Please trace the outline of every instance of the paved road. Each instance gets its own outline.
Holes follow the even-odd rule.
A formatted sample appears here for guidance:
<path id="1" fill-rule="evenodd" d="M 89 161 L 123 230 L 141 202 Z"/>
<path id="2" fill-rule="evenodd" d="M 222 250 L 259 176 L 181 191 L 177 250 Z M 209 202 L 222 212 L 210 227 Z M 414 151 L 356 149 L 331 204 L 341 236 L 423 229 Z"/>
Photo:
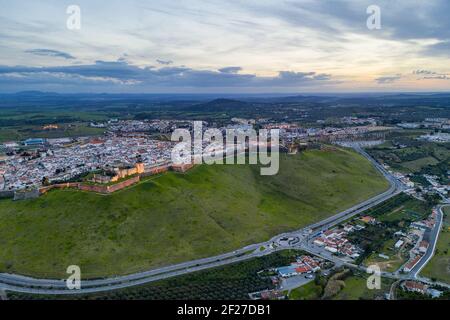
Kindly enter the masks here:
<path id="1" fill-rule="evenodd" d="M 431 259 L 434 254 L 437 242 L 442 226 L 444 213 L 443 212 L 443 208 L 447 205 L 439 205 L 437 211 L 436 224 L 430 233 L 430 237 L 429 246 L 425 254 L 417 264 L 411 271 L 411 275 L 416 278 L 420 272 Z"/>
<path id="2" fill-rule="evenodd" d="M 44 279 L 38 279 L 12 274 L 0 274 L 0 288 L 13 291 L 29 293 L 50 294 L 78 294 L 107 291 L 139 285 L 188 273 L 242 261 L 272 253 L 276 251 L 291 248 L 303 248 L 305 241 L 312 230 L 319 231 L 329 228 L 362 212 L 394 196 L 403 190 L 403 186 L 363 150 L 355 145 L 355 149 L 368 159 L 386 178 L 390 184 L 390 188 L 385 192 L 340 213 L 297 231 L 280 234 L 265 242 L 250 245 L 235 251 L 208 258 L 200 259 L 125 276 L 93 280 L 82 280 L 80 290 L 68 290 L 64 280 Z M 289 244 L 280 240 L 284 238 L 291 238 L 296 239 Z M 279 246 L 273 249 L 268 247 L 275 243 Z M 262 247 L 266 247 L 262 252 L 258 249 Z M 331 254 L 329 259 L 333 260 Z"/>

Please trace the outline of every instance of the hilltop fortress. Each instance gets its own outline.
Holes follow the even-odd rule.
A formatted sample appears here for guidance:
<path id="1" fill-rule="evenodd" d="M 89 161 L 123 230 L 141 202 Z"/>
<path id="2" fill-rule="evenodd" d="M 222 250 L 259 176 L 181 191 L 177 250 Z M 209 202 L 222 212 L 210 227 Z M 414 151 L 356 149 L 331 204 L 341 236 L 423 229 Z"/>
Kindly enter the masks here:
<path id="1" fill-rule="evenodd" d="M 36 198 L 50 190 L 71 188 L 90 192 L 94 192 L 102 194 L 109 194 L 123 189 L 138 183 L 143 178 L 163 173 L 170 170 L 183 173 L 192 168 L 195 164 L 189 164 L 177 165 L 170 163 L 166 163 L 159 165 L 150 167 L 146 169 L 143 163 L 137 163 L 134 167 L 116 168 L 112 171 L 116 174 L 111 176 L 94 174 L 90 181 L 92 183 L 78 182 L 72 182 L 55 184 L 39 188 L 39 189 L 22 190 L 14 193 L 14 199 L 17 200 Z"/>

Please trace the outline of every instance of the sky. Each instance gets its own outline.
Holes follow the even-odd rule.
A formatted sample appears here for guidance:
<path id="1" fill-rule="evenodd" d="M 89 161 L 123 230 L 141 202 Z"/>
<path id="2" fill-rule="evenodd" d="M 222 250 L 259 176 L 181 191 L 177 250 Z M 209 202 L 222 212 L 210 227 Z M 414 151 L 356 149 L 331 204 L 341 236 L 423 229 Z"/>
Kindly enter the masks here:
<path id="1" fill-rule="evenodd" d="M 450 0 L 398 0 L 394 1 L 360 0 L 233 0 L 145 0 L 69 0 L 0 0 L 0 92 L 13 92 L 35 90 L 68 93 L 94 92 L 115 93 L 265 93 L 450 91 Z M 366 24 L 372 13 L 366 10 L 371 4 L 380 7 L 380 29 L 369 29 Z M 67 10 L 70 5 L 77 5 L 80 10 L 79 29 L 67 28 L 76 16 Z"/>

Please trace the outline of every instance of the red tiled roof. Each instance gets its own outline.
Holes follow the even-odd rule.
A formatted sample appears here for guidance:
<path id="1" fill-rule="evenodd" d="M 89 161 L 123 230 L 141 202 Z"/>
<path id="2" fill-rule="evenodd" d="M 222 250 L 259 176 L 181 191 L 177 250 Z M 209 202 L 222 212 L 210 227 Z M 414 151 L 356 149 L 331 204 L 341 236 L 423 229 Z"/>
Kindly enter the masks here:
<path id="1" fill-rule="evenodd" d="M 422 283 L 414 281 L 406 281 L 404 285 L 407 289 L 412 290 L 417 290 L 424 291 L 426 286 Z"/>

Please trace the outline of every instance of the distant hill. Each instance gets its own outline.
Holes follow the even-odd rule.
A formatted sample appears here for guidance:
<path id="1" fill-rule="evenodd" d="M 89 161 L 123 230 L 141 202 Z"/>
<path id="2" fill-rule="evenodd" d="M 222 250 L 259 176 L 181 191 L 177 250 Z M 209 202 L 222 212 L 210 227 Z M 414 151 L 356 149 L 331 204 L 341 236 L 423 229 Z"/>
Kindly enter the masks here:
<path id="1" fill-rule="evenodd" d="M 206 103 L 197 104 L 192 106 L 186 107 L 190 110 L 193 111 L 216 112 L 223 112 L 231 110 L 235 110 L 248 109 L 254 106 L 253 103 L 238 100 L 228 99 L 218 98 L 220 99 L 215 99 Z"/>

